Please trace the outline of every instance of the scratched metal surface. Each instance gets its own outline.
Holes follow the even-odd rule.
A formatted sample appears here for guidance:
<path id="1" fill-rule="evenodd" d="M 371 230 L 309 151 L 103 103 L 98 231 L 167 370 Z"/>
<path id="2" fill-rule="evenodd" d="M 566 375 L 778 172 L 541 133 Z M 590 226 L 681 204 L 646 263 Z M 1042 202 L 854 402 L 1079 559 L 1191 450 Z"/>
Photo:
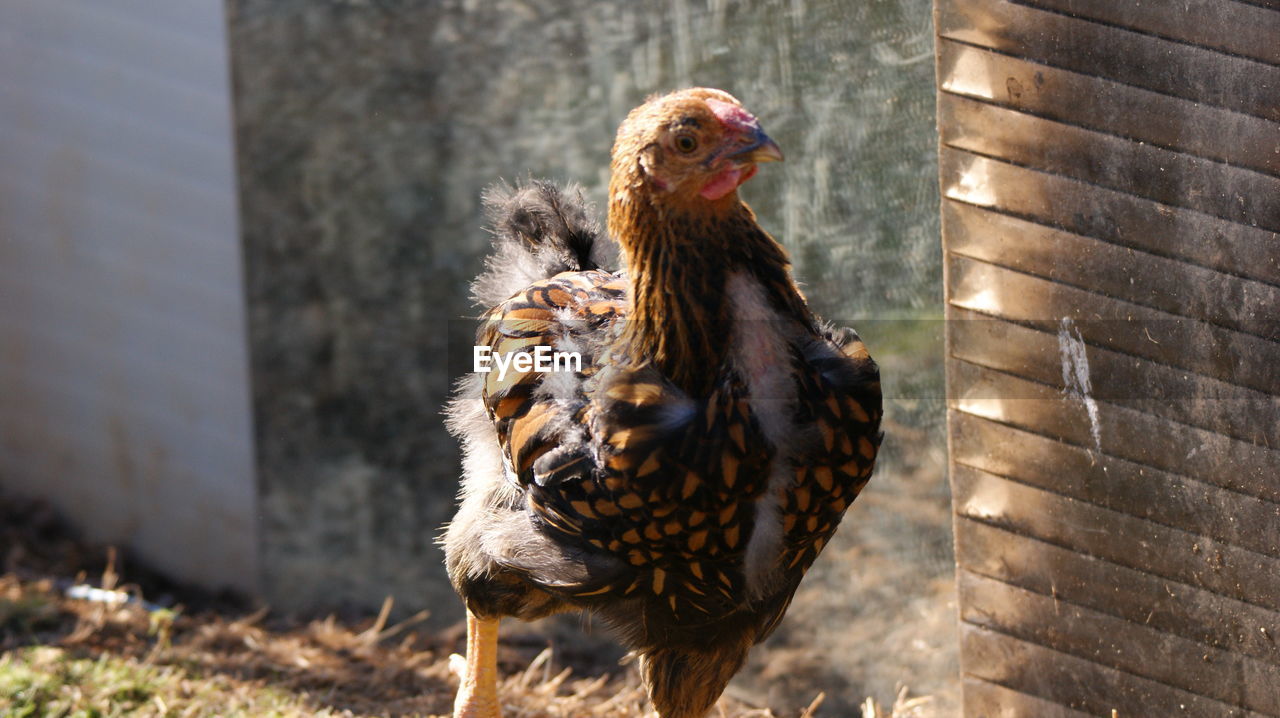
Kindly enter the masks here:
<path id="1" fill-rule="evenodd" d="M 936 14 L 946 294 L 950 452 L 959 589 L 964 706 L 967 715 L 1280 715 L 1280 480 L 1280 313 L 1280 45 L 1280 10 L 1271 3 L 1198 0 L 1176 5 L 1086 0 L 938 0 Z"/>

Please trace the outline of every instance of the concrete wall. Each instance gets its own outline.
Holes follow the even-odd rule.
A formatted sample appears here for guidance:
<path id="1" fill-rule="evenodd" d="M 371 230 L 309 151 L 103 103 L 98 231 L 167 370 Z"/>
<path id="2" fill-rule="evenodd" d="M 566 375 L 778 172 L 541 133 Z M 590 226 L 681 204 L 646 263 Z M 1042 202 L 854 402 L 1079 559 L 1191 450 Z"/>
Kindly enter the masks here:
<path id="1" fill-rule="evenodd" d="M 175 4 L 164 0 L 9 0 L 0 5 L 0 488 L 48 497 L 94 540 L 126 544 L 149 562 L 182 579 L 252 590 L 257 586 L 255 507 L 242 286 L 233 162 L 228 64 L 223 5 L 219 0 Z"/>

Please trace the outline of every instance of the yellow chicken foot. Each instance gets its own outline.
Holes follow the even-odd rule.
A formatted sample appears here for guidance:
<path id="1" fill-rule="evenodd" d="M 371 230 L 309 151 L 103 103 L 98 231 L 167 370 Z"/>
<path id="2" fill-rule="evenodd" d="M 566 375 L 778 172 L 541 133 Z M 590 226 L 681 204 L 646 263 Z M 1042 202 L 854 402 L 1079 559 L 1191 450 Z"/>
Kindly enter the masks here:
<path id="1" fill-rule="evenodd" d="M 467 644 L 465 661 L 456 655 L 451 657 L 453 667 L 462 669 L 459 689 L 454 702 L 453 718 L 502 718 L 497 689 L 498 668 L 497 663 L 498 618 L 484 619 L 477 617 L 468 610 L 467 617 Z M 462 662 L 465 666 L 456 666 Z"/>

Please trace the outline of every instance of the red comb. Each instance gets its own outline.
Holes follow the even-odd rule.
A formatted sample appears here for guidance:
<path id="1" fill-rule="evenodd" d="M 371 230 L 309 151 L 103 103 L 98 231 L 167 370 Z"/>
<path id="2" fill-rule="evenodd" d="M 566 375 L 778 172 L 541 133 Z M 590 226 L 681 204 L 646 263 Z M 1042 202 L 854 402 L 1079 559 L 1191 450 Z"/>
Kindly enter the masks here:
<path id="1" fill-rule="evenodd" d="M 760 124 L 756 117 L 738 105 L 711 98 L 707 98 L 705 102 L 718 119 L 728 128 L 742 132 L 749 132 L 759 130 Z"/>

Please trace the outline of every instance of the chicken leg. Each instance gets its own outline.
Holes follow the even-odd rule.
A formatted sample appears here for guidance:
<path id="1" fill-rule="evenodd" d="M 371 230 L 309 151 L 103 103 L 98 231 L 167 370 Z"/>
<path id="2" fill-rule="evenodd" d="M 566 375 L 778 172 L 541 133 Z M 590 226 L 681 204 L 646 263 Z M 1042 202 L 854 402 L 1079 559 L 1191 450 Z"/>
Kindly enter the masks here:
<path id="1" fill-rule="evenodd" d="M 497 646 L 499 618 L 481 618 L 467 610 L 467 639 L 465 667 L 460 678 L 461 682 L 454 703 L 453 718 L 502 718 L 497 689 Z"/>

